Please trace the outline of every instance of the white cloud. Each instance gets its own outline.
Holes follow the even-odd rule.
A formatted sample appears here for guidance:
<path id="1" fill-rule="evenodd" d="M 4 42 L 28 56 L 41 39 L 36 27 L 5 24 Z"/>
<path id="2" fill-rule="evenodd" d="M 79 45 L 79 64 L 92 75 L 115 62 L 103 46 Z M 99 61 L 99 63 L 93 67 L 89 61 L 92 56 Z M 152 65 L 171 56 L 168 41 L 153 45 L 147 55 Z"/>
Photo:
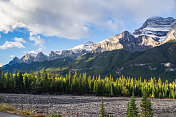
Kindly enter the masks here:
<path id="1" fill-rule="evenodd" d="M 9 57 L 13 58 L 16 56 L 12 55 Z"/>
<path id="2" fill-rule="evenodd" d="M 21 38 L 19 38 L 15 37 L 13 42 L 5 41 L 5 43 L 4 44 L 0 46 L 0 49 L 5 49 L 17 47 L 18 48 L 25 48 L 23 44 L 21 43 L 26 43 L 24 42 L 26 41 Z"/>
<path id="3" fill-rule="evenodd" d="M 45 41 L 42 39 L 41 38 L 39 35 L 36 35 L 32 33 L 30 33 L 29 41 L 30 40 L 35 42 L 34 45 L 41 45 L 39 46 L 44 45 Z"/>
<path id="4" fill-rule="evenodd" d="M 4 66 L 2 65 L 4 64 L 0 63 L 0 67 Z"/>
<path id="5" fill-rule="evenodd" d="M 170 15 L 176 10 L 175 5 L 175 0 L 7 0 L 0 0 L 0 31 L 8 32 L 9 31 L 16 27 L 24 27 L 28 28 L 31 32 L 39 34 L 43 34 L 47 36 L 55 36 L 67 38 L 72 39 L 78 39 L 87 35 L 90 31 L 92 26 L 95 28 L 102 29 L 117 30 L 120 26 L 124 24 L 125 19 L 138 20 L 143 20 L 149 17 L 156 15 Z"/>
<path id="6" fill-rule="evenodd" d="M 35 34 L 34 34 L 30 32 L 30 35 L 29 40 L 34 41 L 34 45 L 40 47 L 38 49 L 34 51 L 34 50 L 28 53 L 32 53 L 35 54 L 42 51 L 45 47 L 44 46 L 45 42 L 39 35 Z"/>
<path id="7" fill-rule="evenodd" d="M 45 48 L 44 47 L 40 47 L 36 50 L 34 50 L 27 52 L 24 53 L 30 53 L 36 55 L 40 52 L 43 52 L 41 51 Z"/>
<path id="8" fill-rule="evenodd" d="M 33 50 L 31 51 L 25 53 L 37 54 L 38 52 Z"/>
<path id="9" fill-rule="evenodd" d="M 23 38 L 18 38 L 16 36 L 14 40 L 17 42 L 27 43 L 26 42 Z"/>

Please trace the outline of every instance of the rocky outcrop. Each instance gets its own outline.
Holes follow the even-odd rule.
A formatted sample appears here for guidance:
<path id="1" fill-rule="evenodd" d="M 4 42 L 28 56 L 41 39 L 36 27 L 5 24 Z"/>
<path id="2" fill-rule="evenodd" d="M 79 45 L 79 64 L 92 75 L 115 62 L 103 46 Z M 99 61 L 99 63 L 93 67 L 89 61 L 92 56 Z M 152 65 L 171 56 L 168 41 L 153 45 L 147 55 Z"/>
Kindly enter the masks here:
<path id="1" fill-rule="evenodd" d="M 48 60 L 47 55 L 46 55 L 41 52 L 39 52 L 35 58 L 34 61 L 40 62 L 44 62 L 44 61 Z"/>
<path id="2" fill-rule="evenodd" d="M 174 23 L 171 28 L 166 37 L 166 40 L 161 43 L 163 44 L 167 42 L 172 40 L 176 40 L 176 23 Z"/>
<path id="3" fill-rule="evenodd" d="M 135 30 L 135 32 L 133 33 L 137 38 L 137 36 L 146 35 L 151 37 L 157 41 L 159 41 L 160 42 L 165 40 L 166 38 L 167 33 L 168 33 L 171 28 L 172 24 L 176 21 L 174 18 L 170 17 L 166 18 L 158 17 L 153 17 L 151 18 L 150 18 L 146 20 L 141 28 Z"/>
<path id="4" fill-rule="evenodd" d="M 59 58 L 59 56 L 56 52 L 52 51 L 51 51 L 48 57 L 48 59 L 49 61 L 54 60 Z"/>
<path id="5" fill-rule="evenodd" d="M 131 52 L 140 51 L 142 51 L 148 48 L 150 48 L 158 45 L 160 44 L 151 37 L 145 35 L 136 37 L 127 31 L 125 31 L 119 35 L 116 35 L 110 38 L 98 43 L 93 45 L 93 52 L 97 52 L 110 51 L 120 49 L 124 49 Z"/>
<path id="6" fill-rule="evenodd" d="M 28 52 L 26 55 L 21 58 L 21 61 L 25 63 L 30 63 L 34 62 L 34 56 L 31 56 Z"/>

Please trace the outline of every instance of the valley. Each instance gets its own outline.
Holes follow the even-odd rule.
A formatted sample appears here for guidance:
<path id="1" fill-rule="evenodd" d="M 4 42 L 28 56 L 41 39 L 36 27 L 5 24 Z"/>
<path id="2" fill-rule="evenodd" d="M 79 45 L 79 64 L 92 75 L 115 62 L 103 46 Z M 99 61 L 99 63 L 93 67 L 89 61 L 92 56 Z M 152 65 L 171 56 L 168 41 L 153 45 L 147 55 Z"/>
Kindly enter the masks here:
<path id="1" fill-rule="evenodd" d="M 17 0 L 0 0 L 0 96 L 0 117 L 176 117 L 176 12 L 176 0 L 108 0 Z"/>

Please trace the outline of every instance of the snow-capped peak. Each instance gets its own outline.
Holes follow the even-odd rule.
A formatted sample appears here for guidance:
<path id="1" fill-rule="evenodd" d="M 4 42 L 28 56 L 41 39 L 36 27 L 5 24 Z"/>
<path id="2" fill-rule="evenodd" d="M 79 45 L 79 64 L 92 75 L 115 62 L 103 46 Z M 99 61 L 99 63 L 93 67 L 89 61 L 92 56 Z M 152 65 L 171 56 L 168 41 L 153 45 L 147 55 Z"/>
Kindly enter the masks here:
<path id="1" fill-rule="evenodd" d="M 97 43 L 99 43 L 110 42 L 110 38 L 106 39 L 104 39 L 104 40 Z"/>
<path id="2" fill-rule="evenodd" d="M 160 17 L 154 17 L 147 19 L 144 23 L 142 27 L 134 31 L 136 32 L 133 33 L 135 37 L 137 37 L 143 35 L 149 36 L 153 38 L 157 41 L 160 42 L 165 40 L 166 38 L 167 33 L 168 33 L 171 28 L 172 24 L 176 21 L 174 18 L 170 17 L 166 18 Z"/>
<path id="3" fill-rule="evenodd" d="M 29 53 L 31 56 L 36 57 L 38 55 L 35 53 Z"/>
<path id="4" fill-rule="evenodd" d="M 76 51 L 77 50 L 82 50 L 91 51 L 92 50 L 92 46 L 94 43 L 90 41 L 86 42 L 86 43 L 76 46 L 70 50 Z"/>

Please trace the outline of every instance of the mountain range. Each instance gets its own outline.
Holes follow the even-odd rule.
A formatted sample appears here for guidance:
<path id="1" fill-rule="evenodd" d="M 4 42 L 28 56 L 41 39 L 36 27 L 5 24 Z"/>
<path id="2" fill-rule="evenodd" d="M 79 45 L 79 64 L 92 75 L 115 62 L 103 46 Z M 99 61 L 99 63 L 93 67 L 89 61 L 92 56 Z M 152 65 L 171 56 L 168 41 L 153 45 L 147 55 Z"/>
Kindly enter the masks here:
<path id="1" fill-rule="evenodd" d="M 46 55 L 41 52 L 37 54 L 28 53 L 21 58 L 16 57 L 6 65 L 4 65 L 1 69 L 6 72 L 15 72 L 18 70 L 22 70 L 26 72 L 33 70 L 42 69 L 44 66 L 48 71 L 53 72 L 57 72 L 63 74 L 67 72 L 70 69 L 81 72 L 87 72 L 90 74 L 101 74 L 105 75 L 112 74 L 122 75 L 122 74 L 130 76 L 135 76 L 136 71 L 139 71 L 137 77 L 143 76 L 146 77 L 153 75 L 160 77 L 169 77 L 175 72 L 176 68 L 174 67 L 176 62 L 174 60 L 176 58 L 175 55 L 171 55 L 175 57 L 175 58 L 169 57 L 171 56 L 165 54 L 175 54 L 174 50 L 176 45 L 174 40 L 176 39 L 176 19 L 170 17 L 166 18 L 160 17 L 154 17 L 147 19 L 139 29 L 137 29 L 132 33 L 125 31 L 120 34 L 115 35 L 109 38 L 97 43 L 90 42 L 90 41 L 67 50 L 63 50 L 51 51 L 49 55 Z M 145 70 L 147 73 L 140 71 L 141 70 Z M 168 72 L 169 76 L 164 73 Z M 162 69 L 163 65 L 166 68 Z M 140 69 L 138 67 L 143 67 Z M 129 70 L 135 71 L 133 72 Z M 163 74 L 162 76 L 161 70 Z"/>

